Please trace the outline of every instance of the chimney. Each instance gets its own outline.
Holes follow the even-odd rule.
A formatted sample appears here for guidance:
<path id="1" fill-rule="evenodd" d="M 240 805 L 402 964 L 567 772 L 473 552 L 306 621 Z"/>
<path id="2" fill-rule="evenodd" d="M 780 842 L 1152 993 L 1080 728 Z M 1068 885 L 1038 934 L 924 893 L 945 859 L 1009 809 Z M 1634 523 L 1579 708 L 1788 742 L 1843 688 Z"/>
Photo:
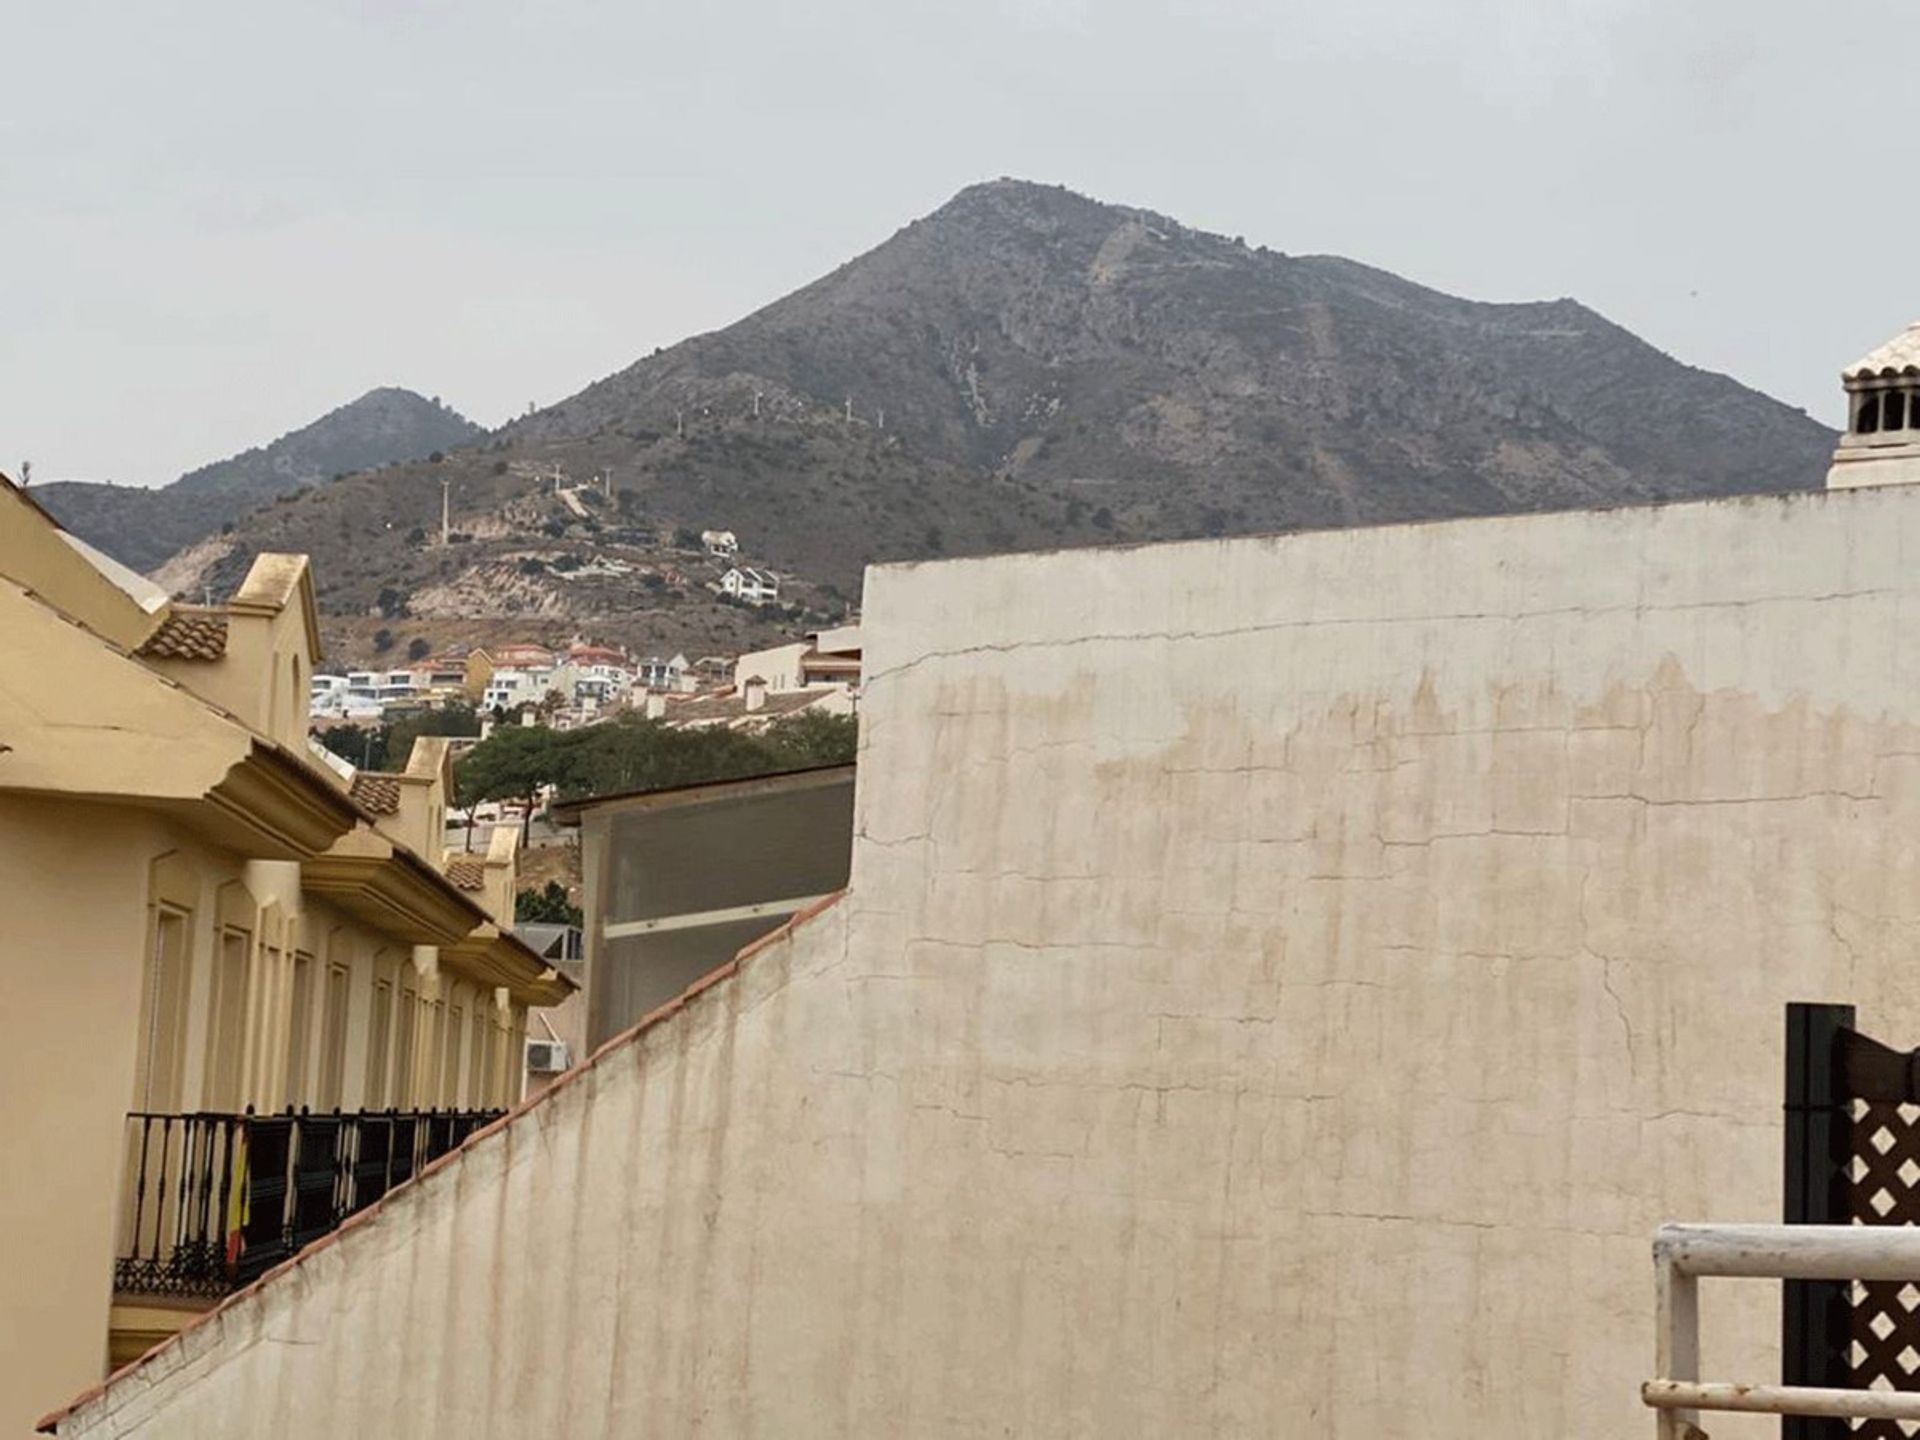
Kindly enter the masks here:
<path id="1" fill-rule="evenodd" d="M 746 678 L 743 684 L 744 707 L 747 713 L 758 712 L 764 707 L 768 682 L 758 676 Z"/>
<path id="2" fill-rule="evenodd" d="M 1920 326 L 1920 321 L 1841 372 L 1849 403 L 1849 423 L 1838 444 L 1826 484 L 1831 489 L 1920 482 Z"/>

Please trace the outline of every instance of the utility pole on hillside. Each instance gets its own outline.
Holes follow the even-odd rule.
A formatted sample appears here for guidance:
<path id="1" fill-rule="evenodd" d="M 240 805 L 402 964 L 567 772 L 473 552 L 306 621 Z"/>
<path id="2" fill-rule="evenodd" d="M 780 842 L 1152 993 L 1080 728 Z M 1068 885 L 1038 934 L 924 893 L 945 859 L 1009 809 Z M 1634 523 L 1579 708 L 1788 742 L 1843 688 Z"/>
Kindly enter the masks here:
<path id="1" fill-rule="evenodd" d="M 844 414 L 846 423 L 850 425 L 853 419 L 853 402 L 850 395 L 845 401 Z"/>
<path id="2" fill-rule="evenodd" d="M 763 396 L 763 392 L 756 390 L 753 399 L 753 415 L 756 419 L 760 418 L 761 412 L 761 404 Z"/>
<path id="3" fill-rule="evenodd" d="M 442 483 L 443 494 L 442 502 L 441 546 L 446 547 L 450 545 L 450 492 L 451 482 L 450 478 L 443 478 Z"/>

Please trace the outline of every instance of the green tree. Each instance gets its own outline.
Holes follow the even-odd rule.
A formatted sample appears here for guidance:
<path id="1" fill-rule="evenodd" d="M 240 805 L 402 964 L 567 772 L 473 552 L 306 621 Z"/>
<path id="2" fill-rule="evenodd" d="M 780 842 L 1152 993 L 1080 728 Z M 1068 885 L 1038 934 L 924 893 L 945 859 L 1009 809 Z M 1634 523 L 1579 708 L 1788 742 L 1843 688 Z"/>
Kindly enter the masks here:
<path id="1" fill-rule="evenodd" d="M 386 727 L 386 748 L 388 757 L 395 766 L 404 766 L 410 758 L 414 740 L 421 736 L 478 737 L 480 733 L 479 717 L 473 705 L 457 701 L 436 709 L 424 710 L 392 723 Z"/>
<path id="2" fill-rule="evenodd" d="M 438 709 L 422 711 L 395 722 L 366 725 L 348 722 L 312 732 L 321 745 L 363 770 L 386 771 L 405 764 L 410 757 L 414 740 L 421 735 L 479 736 L 479 718 L 473 706 L 459 702 Z"/>
<path id="3" fill-rule="evenodd" d="M 555 783 L 564 798 L 579 798 L 631 790 L 656 789 L 752 775 L 781 768 L 770 760 L 767 749 L 757 737 L 726 729 L 680 730 L 640 717 L 628 716 L 568 733 L 563 742 L 564 761 Z"/>
<path id="4" fill-rule="evenodd" d="M 857 751 L 858 727 L 856 719 L 850 715 L 840 716 L 809 710 L 779 720 L 760 737 L 761 742 L 782 769 L 853 762 Z"/>
<path id="5" fill-rule="evenodd" d="M 551 783 L 560 799 L 574 799 L 627 791 L 660 789 L 852 761 L 858 739 L 855 720 L 810 712 L 782 720 L 759 735 L 721 728 L 684 730 L 632 715 L 562 733 L 538 726 L 503 726 L 468 755 L 459 768 L 459 803 L 465 807 L 484 799 L 519 799 Z"/>
<path id="6" fill-rule="evenodd" d="M 356 723 L 344 723 L 313 732 L 314 737 L 324 748 L 361 769 L 382 770 L 387 766 L 387 727 L 379 725 L 362 726 Z"/>
<path id="7" fill-rule="evenodd" d="M 523 802 L 523 842 L 529 830 L 532 812 L 540 789 L 557 782 L 563 762 L 562 743 L 569 737 L 542 726 L 503 726 L 469 752 L 456 769 L 456 803 L 466 810 L 486 800 L 513 800 Z"/>
<path id="8" fill-rule="evenodd" d="M 516 895 L 515 912 L 516 922 L 537 922 L 580 926 L 583 920 L 581 908 L 570 903 L 565 887 L 557 880 L 549 880 L 543 888 L 522 890 Z"/>

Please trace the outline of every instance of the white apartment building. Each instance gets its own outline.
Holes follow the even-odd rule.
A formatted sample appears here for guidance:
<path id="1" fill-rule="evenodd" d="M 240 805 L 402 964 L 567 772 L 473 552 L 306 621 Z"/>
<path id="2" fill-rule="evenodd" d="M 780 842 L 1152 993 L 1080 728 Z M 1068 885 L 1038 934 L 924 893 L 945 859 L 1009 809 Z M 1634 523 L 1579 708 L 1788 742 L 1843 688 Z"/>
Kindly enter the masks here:
<path id="1" fill-rule="evenodd" d="M 587 701 L 599 707 L 619 701 L 634 685 L 633 671 L 605 661 L 589 664 L 568 663 L 529 669 L 497 668 L 483 693 L 483 707 L 509 709 L 525 704 L 539 705 L 550 693 L 558 692 L 570 707 Z"/>
<path id="2" fill-rule="evenodd" d="M 857 624 L 814 632 L 804 640 L 741 655 L 733 664 L 732 684 L 739 691 L 751 677 L 762 680 L 770 693 L 777 694 L 794 690 L 836 688 L 854 690 L 859 687 L 861 672 L 861 634 Z"/>
<path id="3" fill-rule="evenodd" d="M 503 667 L 495 669 L 484 690 L 482 703 L 485 708 L 511 709 L 522 704 L 538 704 L 555 685 L 556 667 L 547 665 L 535 667 Z"/>
<path id="4" fill-rule="evenodd" d="M 348 684 L 347 676 L 336 674 L 314 674 L 310 680 L 309 715 L 316 717 L 331 717 L 343 715 L 346 711 Z"/>

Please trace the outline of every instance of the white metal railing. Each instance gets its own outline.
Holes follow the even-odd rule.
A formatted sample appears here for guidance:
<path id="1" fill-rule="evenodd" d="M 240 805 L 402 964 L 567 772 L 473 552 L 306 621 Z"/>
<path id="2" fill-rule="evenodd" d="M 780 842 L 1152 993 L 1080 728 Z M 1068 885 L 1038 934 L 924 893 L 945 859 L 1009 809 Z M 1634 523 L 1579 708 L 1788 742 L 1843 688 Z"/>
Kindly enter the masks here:
<path id="1" fill-rule="evenodd" d="M 1657 1292 L 1656 1377 L 1642 1385 L 1643 1403 L 1657 1410 L 1659 1440 L 1700 1440 L 1699 1411 L 1734 1411 L 1794 1415 L 1920 1421 L 1920 1391 L 1869 1390 L 1704 1382 L 1699 1377 L 1699 1277 L 1738 1277 L 1800 1280 L 1920 1282 L 1920 1227 L 1805 1225 L 1668 1225 L 1660 1227 L 1654 1242 Z"/>

